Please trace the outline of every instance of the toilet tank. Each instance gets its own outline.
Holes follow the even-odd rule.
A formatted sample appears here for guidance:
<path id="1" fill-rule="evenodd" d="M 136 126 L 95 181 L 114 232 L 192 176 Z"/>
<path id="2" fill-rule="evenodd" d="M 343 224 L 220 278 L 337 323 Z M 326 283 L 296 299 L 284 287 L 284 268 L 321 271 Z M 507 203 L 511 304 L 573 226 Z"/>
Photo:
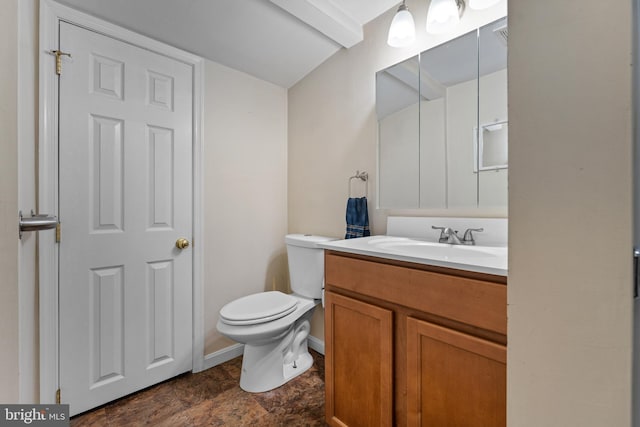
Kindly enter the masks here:
<path id="1" fill-rule="evenodd" d="M 284 237 L 287 247 L 288 262 L 291 286 L 292 291 L 296 294 L 307 298 L 320 299 L 322 295 L 322 291 L 324 276 L 324 250 L 316 245 L 321 242 L 336 240 L 328 237 L 300 234 L 292 234 Z"/>

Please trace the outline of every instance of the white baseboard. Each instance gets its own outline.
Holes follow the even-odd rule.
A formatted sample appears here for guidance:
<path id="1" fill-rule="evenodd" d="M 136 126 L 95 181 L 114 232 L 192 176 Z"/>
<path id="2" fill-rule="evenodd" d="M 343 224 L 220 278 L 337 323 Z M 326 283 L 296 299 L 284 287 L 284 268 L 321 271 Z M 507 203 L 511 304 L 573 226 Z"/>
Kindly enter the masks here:
<path id="1" fill-rule="evenodd" d="M 237 343 L 233 345 L 209 354 L 205 355 L 204 360 L 204 370 L 208 369 L 221 364 L 242 355 L 244 348 L 244 344 Z"/>
<path id="2" fill-rule="evenodd" d="M 325 345 L 324 341 L 320 339 L 310 335 L 308 338 L 308 347 L 314 350 L 323 355 L 325 354 Z"/>

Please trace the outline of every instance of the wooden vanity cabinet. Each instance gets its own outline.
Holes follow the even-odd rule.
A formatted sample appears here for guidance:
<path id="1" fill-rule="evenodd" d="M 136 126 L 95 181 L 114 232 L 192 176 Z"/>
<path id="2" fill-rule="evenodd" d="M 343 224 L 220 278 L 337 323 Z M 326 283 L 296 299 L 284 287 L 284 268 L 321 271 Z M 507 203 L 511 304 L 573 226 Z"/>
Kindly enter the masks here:
<path id="1" fill-rule="evenodd" d="M 332 426 L 378 426 L 497 427 L 506 425 L 506 277 L 455 270 L 325 250 L 325 311 L 326 423 Z"/>

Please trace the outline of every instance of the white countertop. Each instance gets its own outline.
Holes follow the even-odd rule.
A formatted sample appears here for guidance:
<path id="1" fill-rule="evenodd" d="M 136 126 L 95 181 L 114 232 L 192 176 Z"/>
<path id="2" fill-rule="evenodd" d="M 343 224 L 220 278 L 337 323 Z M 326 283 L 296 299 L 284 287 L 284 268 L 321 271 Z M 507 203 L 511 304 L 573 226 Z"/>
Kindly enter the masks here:
<path id="1" fill-rule="evenodd" d="M 503 276 L 507 277 L 507 258 L 508 252 L 506 246 L 473 246 L 442 244 L 424 239 L 417 239 L 382 235 L 351 239 L 330 241 L 319 243 L 319 247 L 336 251 L 429 265 Z"/>

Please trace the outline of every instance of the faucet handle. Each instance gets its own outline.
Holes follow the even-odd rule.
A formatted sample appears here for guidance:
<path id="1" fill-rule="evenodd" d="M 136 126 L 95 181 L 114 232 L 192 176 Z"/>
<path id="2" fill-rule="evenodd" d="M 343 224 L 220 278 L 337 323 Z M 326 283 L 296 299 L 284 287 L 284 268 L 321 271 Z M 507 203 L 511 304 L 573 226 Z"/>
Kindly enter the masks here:
<path id="1" fill-rule="evenodd" d="M 436 229 L 441 231 L 439 239 L 439 243 L 452 243 L 459 244 L 461 243 L 457 234 L 458 231 L 453 229 L 450 227 L 440 227 L 432 226 L 432 229 Z"/>
<path id="2" fill-rule="evenodd" d="M 447 227 L 443 227 L 433 226 L 433 224 L 431 228 L 435 230 L 440 230 L 439 244 L 440 243 L 442 243 L 447 242 L 448 238 L 448 234 L 447 236 L 446 231 L 449 228 Z"/>
<path id="3" fill-rule="evenodd" d="M 463 244 L 471 245 L 475 245 L 475 242 L 474 237 L 472 233 L 475 232 L 482 232 L 485 230 L 482 228 L 470 228 L 465 231 L 465 232 L 463 236 L 463 241 L 462 239 Z"/>

